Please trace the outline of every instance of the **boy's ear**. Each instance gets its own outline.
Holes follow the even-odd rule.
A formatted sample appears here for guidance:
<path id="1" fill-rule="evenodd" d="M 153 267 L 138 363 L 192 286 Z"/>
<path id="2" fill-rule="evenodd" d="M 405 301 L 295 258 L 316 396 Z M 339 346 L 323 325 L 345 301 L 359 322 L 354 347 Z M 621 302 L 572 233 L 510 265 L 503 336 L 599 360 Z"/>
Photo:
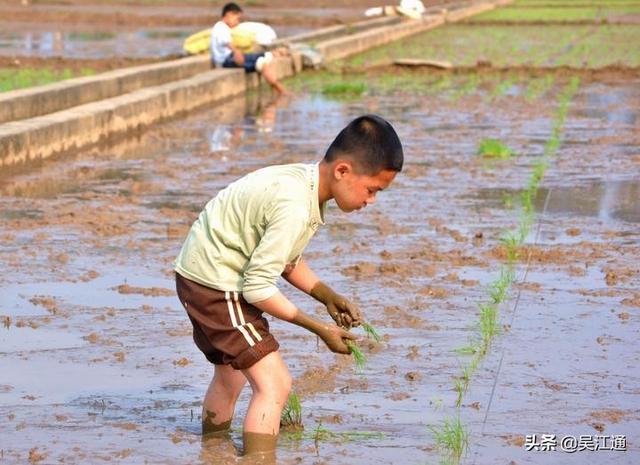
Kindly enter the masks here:
<path id="1" fill-rule="evenodd" d="M 341 179 L 346 175 L 347 175 L 352 172 L 353 172 L 353 168 L 350 162 L 346 161 L 338 161 L 335 166 L 334 168 L 334 172 L 336 179 Z"/>

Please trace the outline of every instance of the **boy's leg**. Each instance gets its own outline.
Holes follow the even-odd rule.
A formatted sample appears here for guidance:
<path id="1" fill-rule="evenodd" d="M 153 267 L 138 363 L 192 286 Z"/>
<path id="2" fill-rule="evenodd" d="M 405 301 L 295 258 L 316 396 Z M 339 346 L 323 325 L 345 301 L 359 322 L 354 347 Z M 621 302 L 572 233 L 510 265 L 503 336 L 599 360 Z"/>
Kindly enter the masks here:
<path id="1" fill-rule="evenodd" d="M 270 451 L 274 450 L 277 442 L 277 436 L 279 432 L 281 412 L 287 400 L 291 387 L 291 376 L 278 350 L 270 353 L 243 372 L 252 387 L 253 392 L 245 419 L 243 439 L 245 454 Z"/>
<path id="2" fill-rule="evenodd" d="M 287 95 L 290 93 L 284 87 L 277 79 L 275 75 L 273 70 L 269 64 L 265 64 L 262 69 L 261 74 L 270 85 L 278 92 L 283 95 Z"/>
<path id="3" fill-rule="evenodd" d="M 215 365 L 214 376 L 206 393 L 203 403 L 202 422 L 203 434 L 207 434 L 217 432 L 229 430 L 235 407 L 236 402 L 240 393 L 246 382 L 246 376 L 240 371 L 235 369 L 228 365 Z"/>

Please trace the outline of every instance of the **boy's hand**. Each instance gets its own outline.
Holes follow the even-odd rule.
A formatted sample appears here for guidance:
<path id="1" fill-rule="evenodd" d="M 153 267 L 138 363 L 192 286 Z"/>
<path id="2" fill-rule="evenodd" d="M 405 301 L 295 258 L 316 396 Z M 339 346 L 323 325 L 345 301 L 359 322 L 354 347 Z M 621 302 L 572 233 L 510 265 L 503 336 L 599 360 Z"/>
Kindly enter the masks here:
<path id="1" fill-rule="evenodd" d="M 333 324 L 327 324 L 308 315 L 298 309 L 297 308 L 295 313 L 289 321 L 314 333 L 322 339 L 330 350 L 336 353 L 349 354 L 351 349 L 345 344 L 345 339 L 352 340 L 356 339 L 351 333 Z"/>
<path id="2" fill-rule="evenodd" d="M 355 340 L 355 336 L 340 327 L 333 325 L 325 325 L 323 328 L 318 330 L 317 334 L 325 343 L 330 350 L 335 353 L 346 354 L 350 354 L 350 348 L 345 344 L 345 339 L 351 340 Z"/>
<path id="3" fill-rule="evenodd" d="M 362 316 L 360 311 L 357 306 L 344 297 L 334 291 L 322 282 L 320 280 L 311 290 L 310 295 L 325 305 L 329 314 L 338 326 L 348 329 L 361 325 L 362 320 Z"/>

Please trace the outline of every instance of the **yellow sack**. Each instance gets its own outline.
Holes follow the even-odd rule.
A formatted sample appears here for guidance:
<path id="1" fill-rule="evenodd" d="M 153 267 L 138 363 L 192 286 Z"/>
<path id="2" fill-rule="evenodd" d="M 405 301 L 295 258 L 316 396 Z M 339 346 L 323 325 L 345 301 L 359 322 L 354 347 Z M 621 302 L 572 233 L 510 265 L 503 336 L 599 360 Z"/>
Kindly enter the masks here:
<path id="1" fill-rule="evenodd" d="M 183 45 L 183 49 L 187 54 L 194 55 L 207 52 L 210 50 L 211 32 L 211 28 L 200 31 L 190 36 L 184 41 Z"/>
<path id="2" fill-rule="evenodd" d="M 244 53 L 256 52 L 259 45 L 268 46 L 277 38 L 275 31 L 269 26 L 265 24 L 256 22 L 243 22 L 231 30 L 232 45 L 239 49 Z M 211 32 L 211 27 L 189 36 L 183 43 L 183 48 L 186 53 L 191 55 L 205 53 L 210 50 Z"/>
<path id="3" fill-rule="evenodd" d="M 250 53 L 254 51 L 257 47 L 256 36 L 254 32 L 250 30 L 241 27 L 242 23 L 231 30 L 232 45 L 239 49 L 243 53 Z"/>

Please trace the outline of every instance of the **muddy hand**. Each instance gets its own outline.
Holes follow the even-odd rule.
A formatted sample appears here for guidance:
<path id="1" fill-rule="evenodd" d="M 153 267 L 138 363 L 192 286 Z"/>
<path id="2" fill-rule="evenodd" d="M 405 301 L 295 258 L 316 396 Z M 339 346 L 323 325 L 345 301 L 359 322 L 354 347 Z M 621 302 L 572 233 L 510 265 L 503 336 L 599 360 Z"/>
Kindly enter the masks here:
<path id="1" fill-rule="evenodd" d="M 355 340 L 355 337 L 347 331 L 337 326 L 331 325 L 326 325 L 322 330 L 317 333 L 323 340 L 329 349 L 334 353 L 349 354 L 351 349 L 346 345 L 345 340 Z"/>
<path id="2" fill-rule="evenodd" d="M 325 305 L 329 314 L 333 319 L 337 325 L 347 329 L 360 325 L 362 321 L 361 313 L 357 306 L 344 297 L 334 291 L 322 282 L 319 281 L 311 290 L 310 295 Z"/>

